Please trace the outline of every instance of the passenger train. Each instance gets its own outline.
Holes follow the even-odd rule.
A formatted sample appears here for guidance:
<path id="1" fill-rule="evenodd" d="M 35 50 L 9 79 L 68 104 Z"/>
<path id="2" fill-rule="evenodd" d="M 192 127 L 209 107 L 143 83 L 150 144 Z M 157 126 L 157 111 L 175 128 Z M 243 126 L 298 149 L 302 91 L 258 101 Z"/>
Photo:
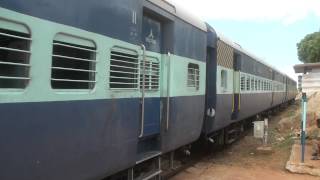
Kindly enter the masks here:
<path id="1" fill-rule="evenodd" d="M 185 147 L 202 138 L 212 142 L 217 136 L 226 135 L 225 130 L 247 118 L 251 117 L 294 100 L 296 93 L 296 82 L 287 76 L 218 33 L 209 25 L 168 2 L 161 0 L 66 0 L 1 0 L 0 6 L 0 180 L 83 180 L 100 179 L 126 171 L 129 179 L 147 179 L 158 176 L 161 172 L 161 156 Z M 156 162 L 159 167 L 141 174 L 138 169 L 151 160 Z"/>

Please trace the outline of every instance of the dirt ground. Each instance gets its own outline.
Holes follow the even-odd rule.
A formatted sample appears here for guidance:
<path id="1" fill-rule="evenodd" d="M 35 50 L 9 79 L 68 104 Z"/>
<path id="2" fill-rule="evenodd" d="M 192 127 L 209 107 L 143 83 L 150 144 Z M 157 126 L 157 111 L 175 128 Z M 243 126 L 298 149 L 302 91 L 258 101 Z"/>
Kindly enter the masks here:
<path id="1" fill-rule="evenodd" d="M 244 137 L 230 146 L 221 151 L 204 158 L 204 159 L 170 179 L 173 180 L 257 180 L 255 179 L 264 180 L 311 180 L 320 179 L 320 177 L 305 175 L 293 174 L 285 170 L 285 165 L 289 158 L 292 145 L 295 137 L 299 134 L 300 118 L 300 99 L 298 101 L 281 112 L 276 113 L 269 121 L 269 128 L 268 132 L 269 138 L 269 144 L 272 148 L 272 152 L 265 153 L 255 150 L 262 144 L 261 140 L 253 138 L 252 130 L 249 130 L 249 133 Z M 315 126 L 315 116 L 320 110 L 320 93 L 311 97 L 308 103 L 309 110 L 308 114 L 309 126 L 309 135 L 312 136 Z"/>

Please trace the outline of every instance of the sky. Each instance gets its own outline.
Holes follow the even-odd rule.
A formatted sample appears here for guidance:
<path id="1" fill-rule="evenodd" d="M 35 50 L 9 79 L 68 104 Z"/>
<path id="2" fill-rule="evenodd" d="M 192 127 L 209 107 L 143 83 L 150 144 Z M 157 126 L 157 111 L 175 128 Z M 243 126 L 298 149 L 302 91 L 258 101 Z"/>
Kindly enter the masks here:
<path id="1" fill-rule="evenodd" d="M 320 0 L 168 0 L 210 24 L 214 29 L 233 41 L 239 44 L 245 49 L 278 69 L 284 73 L 297 80 L 297 76 L 294 72 L 293 65 L 301 63 L 298 59 L 297 52 L 297 48 L 296 44 L 308 34 L 316 31 L 320 31 Z"/>

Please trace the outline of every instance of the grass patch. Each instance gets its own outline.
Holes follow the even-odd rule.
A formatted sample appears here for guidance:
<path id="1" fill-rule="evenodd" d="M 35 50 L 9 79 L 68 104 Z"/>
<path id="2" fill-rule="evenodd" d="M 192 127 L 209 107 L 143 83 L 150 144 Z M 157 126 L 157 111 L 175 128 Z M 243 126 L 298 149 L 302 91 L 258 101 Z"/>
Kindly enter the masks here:
<path id="1" fill-rule="evenodd" d="M 291 148 L 294 142 L 293 136 L 291 135 L 286 135 L 288 136 L 284 137 L 284 140 L 276 143 L 275 145 L 274 143 L 274 146 L 275 148 L 287 150 Z"/>

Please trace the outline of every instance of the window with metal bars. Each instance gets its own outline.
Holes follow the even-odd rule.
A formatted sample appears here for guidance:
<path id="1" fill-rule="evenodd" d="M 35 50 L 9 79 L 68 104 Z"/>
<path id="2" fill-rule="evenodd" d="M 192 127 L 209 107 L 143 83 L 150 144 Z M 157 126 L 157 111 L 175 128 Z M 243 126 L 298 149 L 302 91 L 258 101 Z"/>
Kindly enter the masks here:
<path id="1" fill-rule="evenodd" d="M 241 76 L 240 83 L 240 87 L 241 91 L 245 91 L 245 75 L 242 74 Z"/>
<path id="2" fill-rule="evenodd" d="M 59 41 L 54 41 L 53 44 L 52 67 L 51 80 L 51 85 L 53 89 L 93 89 L 95 85 L 95 81 L 96 73 L 95 69 L 96 61 L 96 47 L 91 47 L 70 43 L 63 42 Z"/>
<path id="3" fill-rule="evenodd" d="M 258 90 L 257 85 L 258 85 L 258 81 L 255 77 L 255 81 L 254 90 L 257 91 Z"/>
<path id="4" fill-rule="evenodd" d="M 30 34 L 13 31 L 12 30 L 0 29 L 0 89 L 8 88 L 13 89 L 24 89 L 28 85 L 30 78 L 30 73 L 29 75 L 30 67 L 29 60 L 31 52 L 30 53 L 31 36 Z"/>
<path id="5" fill-rule="evenodd" d="M 192 87 L 196 89 L 197 91 L 199 88 L 199 75 L 200 77 L 199 71 L 200 73 L 199 69 L 199 65 L 191 63 L 189 63 L 188 66 L 188 74 L 187 85 L 188 87 Z"/>
<path id="6" fill-rule="evenodd" d="M 113 89 L 123 89 L 127 90 L 134 89 L 138 89 L 139 65 L 139 57 L 137 52 L 125 49 L 117 48 L 112 48 L 111 50 L 110 67 L 110 88 Z"/>
<path id="7" fill-rule="evenodd" d="M 140 89 L 145 88 L 143 89 L 151 91 L 154 90 L 158 90 L 159 88 L 160 67 L 160 65 L 158 59 L 149 57 L 146 57 L 145 61 L 142 60 L 140 63 Z M 144 88 L 143 86 L 143 82 L 145 82 L 144 84 Z"/>
<path id="8" fill-rule="evenodd" d="M 247 91 L 250 91 L 250 77 L 248 74 L 246 77 L 246 87 Z"/>
<path id="9" fill-rule="evenodd" d="M 254 78 L 252 75 L 251 80 L 251 91 L 254 91 L 254 81 L 255 83 Z"/>

